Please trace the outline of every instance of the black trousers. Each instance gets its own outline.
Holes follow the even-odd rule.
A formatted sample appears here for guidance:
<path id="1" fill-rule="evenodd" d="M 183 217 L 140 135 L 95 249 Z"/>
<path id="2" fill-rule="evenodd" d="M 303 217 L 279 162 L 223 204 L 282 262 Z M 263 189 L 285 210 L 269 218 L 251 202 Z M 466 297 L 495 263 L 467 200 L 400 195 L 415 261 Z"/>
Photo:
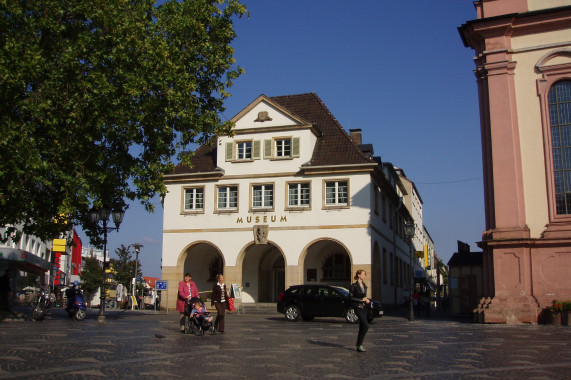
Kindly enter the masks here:
<path id="1" fill-rule="evenodd" d="M 220 332 L 224 332 L 225 326 L 224 320 L 226 309 L 226 302 L 215 302 L 215 306 L 217 311 L 217 314 L 214 325 L 215 329 Z"/>
<path id="2" fill-rule="evenodd" d="M 369 325 L 367 317 L 367 313 L 366 309 L 358 308 L 354 308 L 355 312 L 358 318 L 359 324 L 359 330 L 357 339 L 356 346 L 359 346 L 363 344 L 364 339 L 369 327 Z"/>

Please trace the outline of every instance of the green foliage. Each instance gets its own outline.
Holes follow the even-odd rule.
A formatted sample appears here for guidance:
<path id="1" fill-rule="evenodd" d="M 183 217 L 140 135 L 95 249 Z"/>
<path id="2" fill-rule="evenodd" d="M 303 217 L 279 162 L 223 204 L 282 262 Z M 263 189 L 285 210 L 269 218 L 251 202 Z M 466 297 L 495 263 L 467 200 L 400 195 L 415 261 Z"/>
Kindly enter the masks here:
<path id="1" fill-rule="evenodd" d="M 88 221 L 88 211 L 93 207 L 124 207 L 128 200 L 138 200 L 149 212 L 154 211 L 150 199 L 157 194 L 165 195 L 164 174 L 173 170 L 171 158 L 194 144 L 209 141 L 213 135 L 231 134 L 231 123 L 222 121 L 218 115 L 224 110 L 223 101 L 230 95 L 227 90 L 244 71 L 236 65 L 230 43 L 235 37 L 233 19 L 246 13 L 245 7 L 236 0 L 170 0 L 157 8 L 154 0 L 32 0 L 0 0 L 0 154 L 0 226 L 21 224 L 25 233 L 48 239 L 68 230 L 70 225 L 81 225 L 96 246 L 101 247 L 101 228 Z M 18 237 L 17 231 L 9 228 L 0 241 Z"/>
<path id="2" fill-rule="evenodd" d="M 103 271 L 102 267 L 99 262 L 95 257 L 88 257 L 84 259 L 82 267 L 82 271 L 80 274 L 80 281 L 82 290 L 86 296 L 86 300 L 91 300 L 94 294 L 101 286 L 103 279 Z"/>
<path id="3" fill-rule="evenodd" d="M 127 247 L 123 245 L 114 251 L 118 258 L 116 259 L 110 259 L 110 262 L 115 272 L 115 276 L 117 283 L 123 284 L 127 289 L 131 290 L 131 280 L 135 275 L 135 270 L 137 266 L 137 273 L 142 275 L 141 265 L 140 261 L 136 262 L 131 253 L 131 246 Z"/>

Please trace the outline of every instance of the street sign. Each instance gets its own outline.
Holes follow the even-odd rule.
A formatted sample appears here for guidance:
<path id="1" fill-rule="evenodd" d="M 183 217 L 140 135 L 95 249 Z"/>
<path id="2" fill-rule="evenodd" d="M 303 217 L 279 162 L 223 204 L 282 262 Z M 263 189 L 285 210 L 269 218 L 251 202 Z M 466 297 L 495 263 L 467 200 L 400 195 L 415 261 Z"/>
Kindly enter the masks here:
<path id="1" fill-rule="evenodd" d="M 167 290 L 167 281 L 157 281 L 156 280 L 155 285 L 156 290 Z"/>
<path id="2" fill-rule="evenodd" d="M 141 282 L 141 275 L 139 274 L 137 274 L 136 278 L 136 282 Z"/>

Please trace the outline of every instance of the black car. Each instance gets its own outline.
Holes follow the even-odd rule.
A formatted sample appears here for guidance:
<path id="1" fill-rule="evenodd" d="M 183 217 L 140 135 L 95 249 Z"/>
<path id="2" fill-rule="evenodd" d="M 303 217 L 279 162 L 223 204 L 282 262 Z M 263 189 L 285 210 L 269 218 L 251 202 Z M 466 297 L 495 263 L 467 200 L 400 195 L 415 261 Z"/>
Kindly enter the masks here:
<path id="1" fill-rule="evenodd" d="M 349 292 L 346 288 L 336 286 L 307 284 L 292 286 L 280 294 L 277 305 L 277 311 L 284 314 L 289 321 L 295 321 L 301 318 L 307 321 L 311 320 L 315 317 L 344 317 L 348 323 L 356 323 L 358 318 L 354 310 L 355 302 L 349 296 Z M 371 323 L 375 317 L 382 317 L 383 313 L 382 304 L 378 301 L 371 301 L 368 311 L 368 319 Z"/>

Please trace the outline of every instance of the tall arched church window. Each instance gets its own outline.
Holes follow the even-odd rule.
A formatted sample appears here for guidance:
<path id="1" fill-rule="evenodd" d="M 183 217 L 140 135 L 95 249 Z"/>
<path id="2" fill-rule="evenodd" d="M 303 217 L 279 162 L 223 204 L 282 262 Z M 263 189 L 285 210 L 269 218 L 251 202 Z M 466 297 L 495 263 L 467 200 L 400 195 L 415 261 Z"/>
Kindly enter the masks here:
<path id="1" fill-rule="evenodd" d="M 555 83 L 549 91 L 548 100 L 551 134 L 555 198 L 555 207 L 557 215 L 571 214 L 571 80 L 564 80 Z"/>

